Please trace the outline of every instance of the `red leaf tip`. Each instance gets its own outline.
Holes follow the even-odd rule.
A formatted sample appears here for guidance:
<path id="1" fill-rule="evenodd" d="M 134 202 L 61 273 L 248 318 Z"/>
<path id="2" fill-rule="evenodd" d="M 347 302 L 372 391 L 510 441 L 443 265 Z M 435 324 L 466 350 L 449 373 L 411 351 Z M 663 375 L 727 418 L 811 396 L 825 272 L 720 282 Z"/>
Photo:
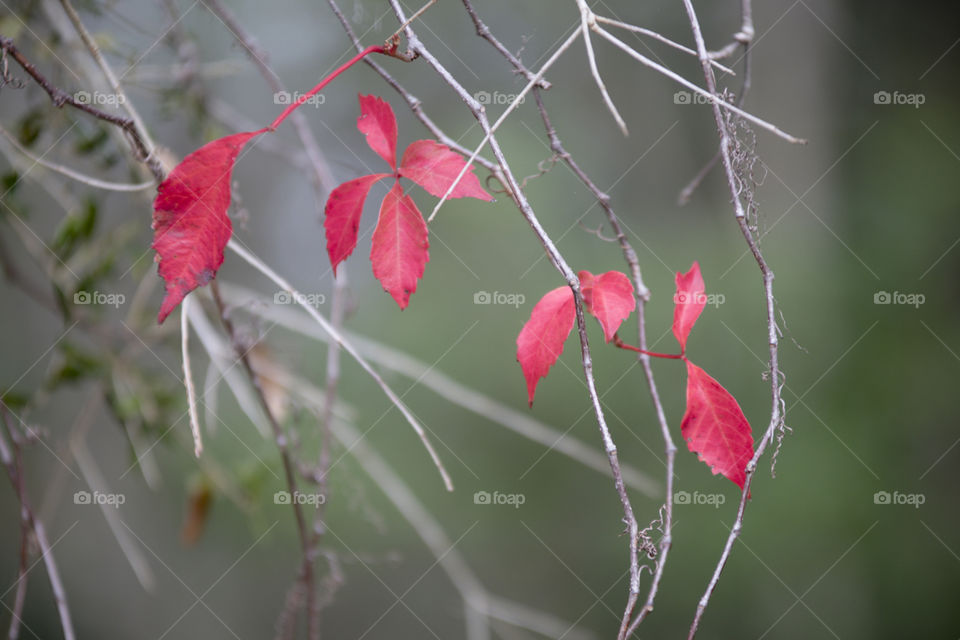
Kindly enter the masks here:
<path id="1" fill-rule="evenodd" d="M 685 352 L 687 339 L 691 330 L 706 304 L 705 287 L 698 262 L 694 261 L 688 273 L 684 274 L 677 272 L 676 277 L 676 293 L 674 297 L 675 307 L 673 325 L 673 332 L 681 347 L 681 351 Z"/>

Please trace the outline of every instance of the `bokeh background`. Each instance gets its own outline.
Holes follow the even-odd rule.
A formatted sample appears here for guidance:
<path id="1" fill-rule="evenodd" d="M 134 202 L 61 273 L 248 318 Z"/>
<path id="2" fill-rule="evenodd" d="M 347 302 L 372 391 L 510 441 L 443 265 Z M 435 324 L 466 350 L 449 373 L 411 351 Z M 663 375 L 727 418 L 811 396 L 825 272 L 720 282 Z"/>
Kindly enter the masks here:
<path id="1" fill-rule="evenodd" d="M 759 225 L 763 249 L 776 274 L 788 427 L 773 477 L 764 457 L 744 528 L 702 624 L 701 638 L 955 638 L 960 635 L 957 424 L 960 167 L 960 22 L 954 5 L 777 0 L 755 3 L 756 40 L 747 109 L 810 141 L 795 147 L 765 132 L 757 133 Z M 149 252 L 151 191 L 105 194 L 35 166 L 3 139 L 0 235 L 7 278 L 0 282 L 0 386 L 9 409 L 43 436 L 23 451 L 29 494 L 50 535 L 80 638 L 270 638 L 300 559 L 291 508 L 273 503 L 282 476 L 276 448 L 240 409 L 194 339 L 194 369 L 208 395 L 204 460 L 193 459 L 181 385 L 177 317 L 158 329 L 153 320 L 162 292 Z M 361 445 L 334 443 L 323 551 L 335 559 L 343 580 L 321 617 L 325 638 L 465 638 L 464 607 L 448 576 L 357 453 L 378 455 L 422 504 L 491 595 L 577 625 L 566 637 L 613 638 L 627 591 L 626 542 L 610 477 L 438 394 L 416 378 L 376 365 L 429 429 L 457 487 L 448 494 L 408 425 L 359 366 L 345 358 L 340 392 L 344 422 L 364 434 Z M 710 108 L 678 95 L 677 85 L 597 41 L 598 64 L 631 132 L 623 139 L 599 98 L 578 42 L 547 75 L 554 87 L 544 96 L 562 141 L 613 202 L 636 249 L 652 296 L 647 313 L 652 348 L 670 352 L 673 274 L 699 260 L 707 286 L 723 302 L 706 309 L 690 339 L 689 354 L 737 396 L 759 439 L 769 417 L 762 282 L 733 219 L 722 175 L 715 170 L 683 208 L 676 196 L 717 149 Z M 373 278 L 366 257 L 382 184 L 373 190 L 361 227 L 365 239 L 348 262 L 349 331 L 389 346 L 512 410 L 602 452 L 572 340 L 529 411 L 513 341 L 538 297 L 562 283 L 528 226 L 507 199 L 447 203 L 431 226 L 431 261 L 409 308 L 401 312 Z M 232 36 L 201 2 L 76 3 L 156 140 L 178 158 L 215 136 L 271 121 L 279 106 Z M 332 287 L 316 194 L 302 168 L 293 128 L 286 126 L 237 165 L 236 236 L 300 289 L 329 301 Z M 677 505 L 673 548 L 655 609 L 636 637 L 683 637 L 733 522 L 738 492 L 686 451 L 679 435 L 685 373 L 676 361 L 653 362 L 673 435 L 679 445 L 676 487 L 706 504 Z M 0 125 L 35 154 L 121 183 L 145 180 L 113 133 L 77 112 L 55 110 L 37 86 L 0 88 Z M 643 525 L 657 517 L 663 483 L 663 447 L 639 366 L 629 354 L 603 345 L 599 326 L 590 323 L 597 381 L 622 460 L 640 473 L 630 495 Z M 349 43 L 326 3 L 241 1 L 229 6 L 270 56 L 269 64 L 290 88 L 308 89 L 349 54 Z M 401 146 L 429 134 L 380 77 L 360 64 L 303 110 L 339 182 L 381 166 L 356 129 L 357 92 L 383 95 L 398 113 Z M 625 269 L 619 248 L 590 232 L 605 221 L 590 195 L 564 165 L 528 183 L 528 196 L 546 228 L 575 269 Z M 445 0 L 429 10 L 416 28 L 426 44 L 470 91 L 490 93 L 494 118 L 523 83 L 474 31 L 460 3 Z M 52 81 L 70 91 L 81 89 L 92 62 L 72 39 L 58 2 L 0 2 L 0 27 Z M 265 304 L 229 288 L 243 333 L 261 340 L 262 359 L 324 386 L 325 344 L 258 319 L 277 289 L 229 253 L 218 280 L 256 291 Z M 489 0 L 477 7 L 497 36 L 535 69 L 579 20 L 574 2 Z M 481 137 L 463 103 L 420 62 L 382 61 L 450 135 L 470 147 Z M 518 175 L 532 175 L 550 154 L 535 107 L 530 100 L 501 129 L 500 140 Z M 597 2 L 594 10 L 691 43 L 681 2 Z M 18 502 L 7 482 L 0 489 L 0 624 L 8 622 L 19 558 Z M 31 570 L 22 637 L 60 637 L 48 581 L 39 565 Z M 385 2 L 341 3 L 365 43 L 381 42 L 397 25 Z M 738 2 L 698 3 L 709 47 L 721 46 L 740 27 Z M 290 400 L 285 420 L 306 460 L 317 454 L 317 417 Z M 696 60 L 656 43 L 620 33 L 626 40 L 699 84 Z M 98 490 L 124 496 L 118 508 L 76 504 L 74 492 Z M 74 305 L 79 290 L 125 295 L 119 307 Z M 475 504 L 479 491 L 523 496 L 520 506 Z M 517 304 L 475 304 L 479 292 L 513 295 Z M 497 638 L 543 637 L 497 622 Z M 437 200 L 414 190 L 425 213 Z"/>

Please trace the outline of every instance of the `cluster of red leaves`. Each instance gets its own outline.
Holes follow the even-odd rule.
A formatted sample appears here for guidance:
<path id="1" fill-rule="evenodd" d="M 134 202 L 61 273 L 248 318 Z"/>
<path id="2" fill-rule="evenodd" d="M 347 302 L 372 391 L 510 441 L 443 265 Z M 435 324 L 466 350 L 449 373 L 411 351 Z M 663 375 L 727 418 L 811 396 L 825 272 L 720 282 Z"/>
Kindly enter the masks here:
<path id="1" fill-rule="evenodd" d="M 745 468 L 753 453 L 753 440 L 750 426 L 735 398 L 718 382 L 686 358 L 686 343 L 690 332 L 705 307 L 705 288 L 699 265 L 695 262 L 686 274 L 677 273 L 673 333 L 681 347 L 680 359 L 685 361 L 688 377 L 686 396 L 687 406 L 681 425 L 681 433 L 689 448 L 717 474 L 721 474 L 742 488 L 745 482 Z M 523 327 L 517 339 L 517 356 L 527 383 L 529 402 L 532 407 L 536 386 L 558 359 L 575 321 L 575 309 L 572 291 L 568 286 L 549 291 L 535 306 L 530 319 Z M 596 276 L 581 270 L 579 277 L 586 310 L 600 320 L 607 343 L 615 338 L 618 328 L 634 309 L 633 289 L 625 274 L 613 271 Z"/>
<path id="2" fill-rule="evenodd" d="M 361 112 L 357 125 L 372 149 L 391 166 L 392 172 L 368 175 L 343 183 L 331 192 L 326 205 L 324 226 L 326 231 L 328 257 L 334 269 L 353 252 L 358 240 L 359 223 L 367 196 L 374 183 L 386 178 L 394 178 L 394 182 L 381 204 L 378 221 L 372 236 L 371 260 L 374 275 L 402 309 L 406 308 L 429 259 L 427 225 L 412 199 L 403 193 L 400 183 L 401 176 L 410 179 L 432 195 L 442 198 L 467 163 L 461 156 L 444 145 L 431 140 L 418 140 L 406 147 L 398 166 L 397 159 L 397 123 L 390 104 L 377 97 L 360 95 L 359 99 Z M 492 197 L 482 187 L 470 166 L 451 192 L 450 198 L 470 197 L 492 202 Z"/>
<path id="3" fill-rule="evenodd" d="M 417 140 L 408 146 L 397 164 L 397 122 L 389 104 L 376 96 L 360 96 L 358 127 L 373 150 L 390 165 L 391 172 L 364 176 L 341 184 L 328 196 L 324 220 L 329 258 L 334 269 L 355 249 L 363 206 L 371 186 L 382 179 L 394 177 L 394 183 L 382 202 L 377 224 L 372 237 L 371 261 L 374 275 L 402 309 L 407 306 L 428 261 L 428 229 L 421 213 L 400 185 L 400 177 L 408 178 L 433 195 L 442 198 L 467 164 L 459 154 L 432 140 Z M 211 281 L 223 262 L 225 248 L 233 231 L 228 213 L 232 170 L 242 149 L 253 138 L 274 129 L 297 105 L 292 105 L 269 127 L 256 131 L 233 134 L 208 143 L 187 156 L 160 185 L 154 204 L 153 229 L 158 271 L 165 283 L 166 292 L 157 320 L 162 323 L 190 291 Z M 469 166 L 448 197 L 453 198 L 470 197 L 492 201 Z"/>

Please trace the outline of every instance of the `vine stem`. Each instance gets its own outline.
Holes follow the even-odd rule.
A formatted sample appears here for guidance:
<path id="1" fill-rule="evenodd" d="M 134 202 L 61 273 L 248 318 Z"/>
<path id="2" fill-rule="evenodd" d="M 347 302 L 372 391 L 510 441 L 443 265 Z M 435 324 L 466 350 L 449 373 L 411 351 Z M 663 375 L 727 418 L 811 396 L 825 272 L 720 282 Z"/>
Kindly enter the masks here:
<path id="1" fill-rule="evenodd" d="M 371 45 L 361 51 L 354 56 L 335 70 L 311 89 L 302 95 L 294 102 L 289 105 L 267 128 L 270 131 L 274 131 L 287 117 L 304 103 L 319 92 L 333 80 L 347 70 L 356 63 L 372 53 L 388 54 L 388 50 L 382 45 Z"/>
<path id="2" fill-rule="evenodd" d="M 761 253 L 757 240 L 750 229 L 744 208 L 740 199 L 735 170 L 730 152 L 731 140 L 730 132 L 719 104 L 715 77 L 710 63 L 711 57 L 707 50 L 699 22 L 691 0 L 683 0 L 693 34 L 708 90 L 715 99 L 713 103 L 713 114 L 720 136 L 720 153 L 734 206 L 736 220 L 762 274 L 766 305 L 766 316 L 770 357 L 768 370 L 771 386 L 771 419 L 763 436 L 745 470 L 746 475 L 735 519 L 720 557 L 705 591 L 698 604 L 688 635 L 688 640 L 694 639 L 705 611 L 731 553 L 733 545 L 742 531 L 744 513 L 758 462 L 772 440 L 778 426 L 782 424 L 781 373 L 779 367 L 779 351 L 778 347 L 779 331 L 775 315 L 775 301 L 772 288 L 774 274 Z"/>
<path id="3" fill-rule="evenodd" d="M 658 358 L 667 359 L 684 359 L 684 354 L 668 354 L 646 350 L 623 342 L 621 338 L 615 333 L 613 340 L 616 347 L 642 354 Z"/>

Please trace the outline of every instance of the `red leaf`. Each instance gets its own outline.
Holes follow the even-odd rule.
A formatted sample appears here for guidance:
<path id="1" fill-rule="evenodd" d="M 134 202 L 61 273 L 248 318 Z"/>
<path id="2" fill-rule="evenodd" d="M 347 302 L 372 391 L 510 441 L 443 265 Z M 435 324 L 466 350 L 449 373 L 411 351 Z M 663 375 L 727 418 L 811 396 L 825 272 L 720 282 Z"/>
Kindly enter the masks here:
<path id="1" fill-rule="evenodd" d="M 588 271 L 582 271 L 578 273 L 581 283 L 581 290 L 587 310 L 599 320 L 604 330 L 605 339 L 608 343 L 617 331 L 620 325 L 631 313 L 635 307 L 633 288 L 629 280 L 623 273 L 616 271 L 610 271 L 595 277 Z"/>
<path id="2" fill-rule="evenodd" d="M 573 294 L 569 287 L 564 286 L 548 292 L 534 307 L 530 318 L 522 329 L 517 339 L 517 359 L 521 366 L 527 383 L 529 403 L 532 407 L 536 387 L 539 380 L 545 377 L 562 352 L 564 343 L 573 327 L 575 320 L 575 310 Z"/>
<path id="3" fill-rule="evenodd" d="M 698 458 L 709 466 L 714 474 L 722 474 L 743 489 L 746 477 L 745 467 L 753 455 L 753 440 L 750 426 L 735 398 L 718 382 L 693 363 L 686 361 L 688 375 L 686 411 L 681 424 L 681 432 L 691 452 L 698 453 Z"/>
<path id="4" fill-rule="evenodd" d="M 695 260 L 687 274 L 676 273 L 676 281 L 675 308 L 673 326 L 673 332 L 681 347 L 681 351 L 685 352 L 687 337 L 706 304 L 705 287 L 698 263 Z"/>
<path id="5" fill-rule="evenodd" d="M 398 180 L 387 194 L 381 206 L 380 216 L 372 237 L 371 261 L 374 275 L 402 309 L 406 308 L 429 259 L 427 226 L 420 212 L 410 197 L 404 196 Z"/>
<path id="6" fill-rule="evenodd" d="M 239 153 L 249 140 L 268 130 L 234 134 L 212 141 L 187 156 L 170 174 L 158 188 L 158 194 L 154 202 L 153 228 L 155 232 L 152 246 L 157 252 L 158 272 L 165 282 L 166 293 L 158 316 L 158 323 L 162 322 L 190 291 L 212 280 L 223 261 L 224 249 L 231 235 L 232 225 L 226 212 L 230 202 L 230 181 L 233 167 Z"/>
<path id="7" fill-rule="evenodd" d="M 466 164 L 463 157 L 442 144 L 431 140 L 419 140 L 410 144 L 404 152 L 398 175 L 409 178 L 421 186 L 429 193 L 437 197 L 443 197 Z M 493 202 L 493 197 L 482 188 L 478 179 L 473 172 L 473 167 L 470 165 L 460 181 L 450 194 L 450 198 L 471 197 Z"/>
<path id="8" fill-rule="evenodd" d="M 358 129 L 365 134 L 369 146 L 389 164 L 396 171 L 397 123 L 391 107 L 387 102 L 376 96 L 367 96 L 359 95 L 361 114 L 357 122 Z"/>
<path id="9" fill-rule="evenodd" d="M 391 174 L 372 174 L 343 183 L 331 192 L 326 203 L 324 227 L 326 232 L 328 256 L 335 275 L 337 266 L 351 254 L 357 244 L 358 228 L 366 197 L 373 184 L 383 178 L 387 177 Z"/>

